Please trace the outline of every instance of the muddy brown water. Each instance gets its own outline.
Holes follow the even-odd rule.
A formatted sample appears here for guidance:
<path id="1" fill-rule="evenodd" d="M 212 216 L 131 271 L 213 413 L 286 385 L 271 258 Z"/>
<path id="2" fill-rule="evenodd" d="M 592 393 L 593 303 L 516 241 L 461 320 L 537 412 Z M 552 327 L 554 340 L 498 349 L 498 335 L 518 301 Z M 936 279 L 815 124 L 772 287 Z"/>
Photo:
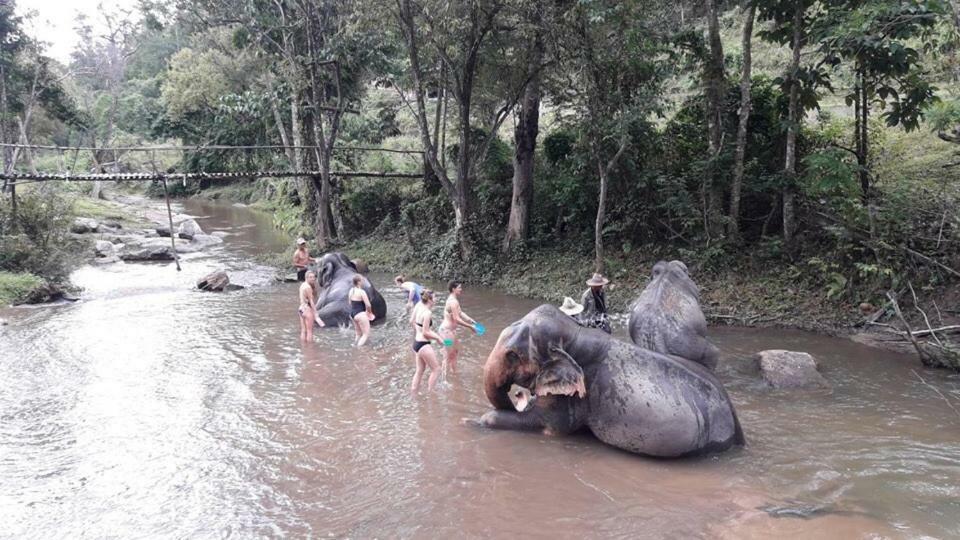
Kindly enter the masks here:
<path id="1" fill-rule="evenodd" d="M 919 368 L 915 359 L 836 339 L 789 331 L 711 328 L 710 335 L 725 353 L 718 373 L 734 401 L 749 442 L 748 448 L 701 459 L 673 461 L 645 459 L 605 446 L 588 435 L 559 438 L 512 432 L 484 431 L 460 425 L 460 418 L 478 416 L 489 408 L 481 389 L 482 363 L 501 329 L 540 303 L 467 285 L 463 308 L 489 328 L 485 337 L 466 337 L 461 366 L 435 393 L 411 398 L 408 391 L 412 367 L 406 327 L 400 320 L 403 298 L 386 273 L 371 276 L 389 302 L 388 323 L 374 328 L 371 347 L 353 349 L 351 329 L 318 330 L 314 344 L 298 343 L 296 285 L 275 283 L 272 270 L 253 262 L 252 255 L 284 241 L 269 228 L 269 217 L 242 208 L 189 202 L 186 208 L 206 230 L 229 233 L 222 248 L 185 257 L 181 274 L 169 264 L 121 264 L 77 269 L 73 280 L 85 288 L 82 301 L 72 305 L 3 311 L 10 324 L 0 331 L 0 536 L 22 538 L 338 536 L 342 537 L 478 537 L 523 536 L 667 538 L 872 537 L 960 537 L 960 377 Z M 818 356 L 831 390 L 770 391 L 750 371 L 749 355 L 768 347 L 803 350 Z M 191 291 L 195 279 L 222 266 L 244 290 L 219 296 Z"/>

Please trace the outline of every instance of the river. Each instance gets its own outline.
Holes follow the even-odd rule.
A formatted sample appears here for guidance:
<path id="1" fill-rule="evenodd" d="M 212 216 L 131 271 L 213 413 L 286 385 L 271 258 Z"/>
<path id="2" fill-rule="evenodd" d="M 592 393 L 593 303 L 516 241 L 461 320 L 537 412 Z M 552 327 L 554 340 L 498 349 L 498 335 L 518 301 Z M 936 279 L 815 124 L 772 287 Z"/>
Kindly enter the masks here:
<path id="1" fill-rule="evenodd" d="M 274 270 L 253 262 L 253 255 L 284 242 L 269 226 L 269 217 L 241 207 L 186 201 L 184 211 L 198 216 L 203 230 L 227 232 L 224 244 L 210 252 L 185 255 L 181 273 L 170 264 L 121 264 L 80 267 L 72 277 L 84 290 L 80 303 L 52 307 L 7 309 L 0 337 L 0 536 L 18 538 L 338 536 L 342 538 L 487 536 L 679 538 L 860 537 L 960 537 L 960 376 L 921 368 L 915 359 L 842 340 L 793 331 L 710 328 L 710 336 L 724 352 L 719 373 L 737 408 L 749 446 L 717 456 L 674 461 L 646 459 L 605 446 L 588 435 L 558 438 L 464 427 L 460 418 L 478 416 L 489 408 L 481 388 L 482 364 L 500 330 L 540 303 L 466 284 L 463 309 L 488 327 L 487 335 L 466 337 L 459 368 L 435 393 L 409 396 L 412 365 L 406 325 L 400 322 L 403 297 L 384 272 L 370 275 L 388 302 L 388 323 L 374 328 L 370 347 L 352 349 L 352 329 L 317 330 L 315 342 L 303 345 L 298 340 L 296 285 L 274 282 Z M 809 391 L 767 390 L 751 370 L 750 355 L 769 347 L 808 351 L 817 357 L 832 388 Z M 246 290 L 222 294 L 192 291 L 194 280 L 221 266 Z"/>

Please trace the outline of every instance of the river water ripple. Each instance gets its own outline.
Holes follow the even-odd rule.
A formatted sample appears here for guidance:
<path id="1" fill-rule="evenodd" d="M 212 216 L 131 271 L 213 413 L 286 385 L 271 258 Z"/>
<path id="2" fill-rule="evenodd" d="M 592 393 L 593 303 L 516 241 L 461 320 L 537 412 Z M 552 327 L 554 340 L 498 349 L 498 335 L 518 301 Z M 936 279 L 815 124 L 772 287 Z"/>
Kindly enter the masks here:
<path id="1" fill-rule="evenodd" d="M 489 328 L 485 337 L 465 336 L 461 367 L 433 395 L 408 396 L 412 364 L 400 293 L 383 273 L 371 275 L 388 301 L 388 323 L 374 328 L 371 347 L 353 349 L 351 329 L 318 330 L 314 344 L 298 343 L 296 285 L 273 282 L 273 270 L 251 262 L 253 255 L 283 241 L 269 229 L 269 218 L 242 208 L 188 202 L 186 211 L 197 215 L 204 230 L 230 233 L 221 249 L 187 256 L 180 274 L 169 264 L 123 264 L 80 268 L 72 278 L 85 289 L 82 301 L 68 306 L 6 310 L 10 324 L 0 330 L 0 537 L 23 538 L 336 536 L 341 537 L 480 537 L 508 535 L 668 538 L 869 537 L 960 537 L 960 376 L 923 369 L 911 358 L 840 340 L 791 331 L 711 328 L 711 336 L 724 352 L 719 374 L 735 403 L 750 446 L 706 459 L 671 461 L 645 459 L 607 447 L 585 434 L 561 439 L 523 433 L 483 431 L 462 426 L 459 420 L 489 409 L 481 388 L 482 363 L 501 329 L 540 303 L 467 285 L 463 308 Z M 749 356 L 768 347 L 807 351 L 818 357 L 831 389 L 787 392 L 766 390 L 750 370 Z M 191 291 L 195 280 L 220 266 L 247 289 L 224 295 Z"/>

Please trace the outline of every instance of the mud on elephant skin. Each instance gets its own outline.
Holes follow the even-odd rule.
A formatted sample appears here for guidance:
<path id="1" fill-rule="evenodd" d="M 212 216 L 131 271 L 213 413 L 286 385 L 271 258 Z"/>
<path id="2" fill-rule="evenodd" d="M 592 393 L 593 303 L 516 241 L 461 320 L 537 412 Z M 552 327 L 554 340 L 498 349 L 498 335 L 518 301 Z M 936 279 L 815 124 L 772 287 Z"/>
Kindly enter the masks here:
<path id="1" fill-rule="evenodd" d="M 485 414 L 475 423 L 488 428 L 539 431 L 549 434 L 567 434 L 586 428 L 603 442 L 634 453 L 658 457 L 682 457 L 722 451 L 745 442 L 735 410 L 722 385 L 710 371 L 691 361 L 654 352 L 620 341 L 597 329 L 584 328 L 553 306 L 543 304 L 503 331 L 484 365 L 484 386 L 487 397 L 496 409 Z"/>
<path id="2" fill-rule="evenodd" d="M 318 287 L 318 298 L 316 303 L 319 316 L 327 327 L 333 327 L 352 324 L 350 304 L 348 297 L 349 291 L 352 287 L 353 276 L 364 273 L 359 271 L 357 265 L 344 254 L 339 252 L 331 252 L 320 257 L 309 269 L 316 272 Z M 363 288 L 368 295 L 375 318 L 372 324 L 379 324 L 384 322 L 386 318 L 386 301 L 364 275 Z"/>
<path id="3" fill-rule="evenodd" d="M 629 330 L 631 340 L 639 346 L 659 353 L 677 356 L 701 364 L 712 370 L 716 368 L 720 355 L 720 350 L 706 338 L 706 320 L 699 304 L 699 289 L 690 277 L 685 263 L 674 261 L 660 261 L 654 265 L 649 283 L 630 307 Z"/>

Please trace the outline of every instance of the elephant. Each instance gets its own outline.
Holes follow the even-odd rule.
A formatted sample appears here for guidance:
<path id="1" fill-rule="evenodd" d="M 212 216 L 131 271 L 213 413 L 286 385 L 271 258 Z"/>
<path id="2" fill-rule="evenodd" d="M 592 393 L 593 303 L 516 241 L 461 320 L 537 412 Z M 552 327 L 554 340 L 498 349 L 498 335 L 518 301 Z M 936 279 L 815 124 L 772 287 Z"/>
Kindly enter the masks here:
<path id="1" fill-rule="evenodd" d="M 746 442 L 734 408 L 724 388 L 711 371 L 689 360 L 660 354 L 617 339 L 598 329 L 585 328 L 554 306 L 542 305 L 508 327 L 501 333 L 484 366 L 484 387 L 487 398 L 495 408 L 476 420 L 464 421 L 488 428 L 541 431 L 546 434 L 567 434 L 586 428 L 602 441 L 618 448 L 646 456 L 668 458 L 694 456 L 723 451 Z"/>
<path id="2" fill-rule="evenodd" d="M 686 264 L 676 261 L 660 261 L 655 264 L 652 271 L 651 280 L 630 308 L 629 329 L 631 340 L 639 346 L 659 353 L 676 356 L 699 363 L 711 370 L 715 369 L 720 356 L 720 350 L 706 338 L 706 321 L 699 303 L 699 289 L 689 276 Z"/>
<path id="3" fill-rule="evenodd" d="M 321 256 L 311 268 L 317 274 L 318 298 L 316 303 L 318 315 L 326 327 L 333 327 L 352 324 L 350 305 L 348 294 L 352 284 L 352 277 L 359 273 L 357 265 L 344 254 L 339 252 L 331 252 Z M 386 303 L 384 299 L 365 276 L 363 288 L 368 295 L 375 318 L 372 324 L 379 324 L 384 322 L 386 318 Z"/>

